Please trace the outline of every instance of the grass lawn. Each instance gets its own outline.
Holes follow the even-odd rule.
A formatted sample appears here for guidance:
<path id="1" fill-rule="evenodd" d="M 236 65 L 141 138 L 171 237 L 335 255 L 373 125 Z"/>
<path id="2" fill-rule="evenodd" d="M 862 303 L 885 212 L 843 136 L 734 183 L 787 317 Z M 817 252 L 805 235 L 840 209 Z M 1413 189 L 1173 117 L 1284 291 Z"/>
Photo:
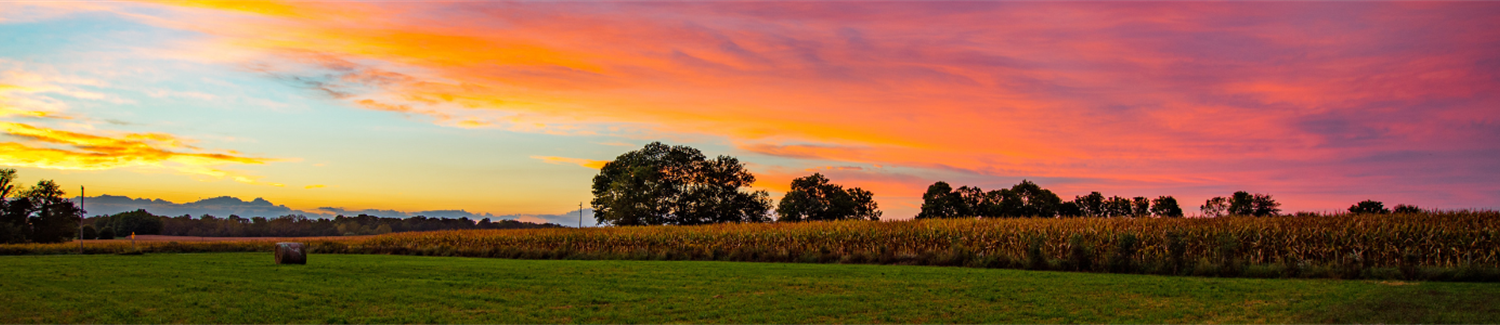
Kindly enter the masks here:
<path id="1" fill-rule="evenodd" d="M 199 254 L 0 256 L 0 323 L 722 323 L 1388 323 L 1500 323 L 1500 284 L 1315 280 L 1230 279 L 1052 272 L 911 266 L 652 261 L 564 261 L 370 255 L 312 255 L 307 266 L 274 266 L 271 253 L 215 253 Z"/>

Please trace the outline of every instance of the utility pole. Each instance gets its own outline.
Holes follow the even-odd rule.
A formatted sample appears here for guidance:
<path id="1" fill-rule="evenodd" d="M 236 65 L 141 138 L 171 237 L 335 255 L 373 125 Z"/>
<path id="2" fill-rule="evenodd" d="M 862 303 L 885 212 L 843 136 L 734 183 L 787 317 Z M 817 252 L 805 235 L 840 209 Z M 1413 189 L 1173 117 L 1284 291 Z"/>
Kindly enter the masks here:
<path id="1" fill-rule="evenodd" d="M 83 254 L 83 247 L 82 228 L 84 220 L 85 210 L 83 209 L 84 205 L 85 195 L 85 187 L 80 184 L 79 217 L 79 228 L 78 232 L 79 244 L 79 254 Z"/>
<path id="2" fill-rule="evenodd" d="M 583 215 L 582 209 L 583 207 L 582 202 L 580 202 L 579 207 L 579 227 L 581 230 L 582 226 L 582 213 Z"/>

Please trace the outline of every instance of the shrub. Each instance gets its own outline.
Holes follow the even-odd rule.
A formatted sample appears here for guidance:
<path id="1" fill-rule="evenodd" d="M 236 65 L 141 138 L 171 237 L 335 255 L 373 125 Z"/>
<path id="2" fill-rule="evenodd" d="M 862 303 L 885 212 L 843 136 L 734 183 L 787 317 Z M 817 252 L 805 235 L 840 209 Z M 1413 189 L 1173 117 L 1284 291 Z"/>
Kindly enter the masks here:
<path id="1" fill-rule="evenodd" d="M 81 239 L 96 239 L 98 236 L 96 229 L 90 225 L 83 225 L 81 233 Z"/>
<path id="2" fill-rule="evenodd" d="M 1135 266 L 1133 263 L 1138 246 L 1138 239 L 1133 233 L 1126 233 L 1119 236 L 1117 243 L 1112 252 L 1107 258 L 1106 264 L 1110 272 L 1117 273 L 1126 273 L 1135 271 Z"/>
<path id="3" fill-rule="evenodd" d="M 1033 236 L 1029 241 L 1026 251 L 1027 262 L 1026 263 L 1026 268 L 1032 270 L 1043 270 L 1048 269 L 1048 264 L 1047 259 L 1042 250 L 1045 243 L 1043 238 L 1039 236 Z"/>
<path id="4" fill-rule="evenodd" d="M 115 239 L 115 233 L 112 227 L 107 226 L 102 228 L 98 231 L 97 238 L 100 239 Z"/>
<path id="5" fill-rule="evenodd" d="M 1093 268 L 1093 248 L 1089 244 L 1085 242 L 1082 236 L 1078 234 L 1074 234 L 1069 239 L 1069 255 L 1065 268 L 1076 271 L 1091 271 Z"/>
<path id="6" fill-rule="evenodd" d="M 1176 232 L 1167 233 L 1167 244 L 1169 269 L 1171 274 L 1182 274 L 1184 270 L 1185 258 L 1187 247 L 1182 233 Z"/>

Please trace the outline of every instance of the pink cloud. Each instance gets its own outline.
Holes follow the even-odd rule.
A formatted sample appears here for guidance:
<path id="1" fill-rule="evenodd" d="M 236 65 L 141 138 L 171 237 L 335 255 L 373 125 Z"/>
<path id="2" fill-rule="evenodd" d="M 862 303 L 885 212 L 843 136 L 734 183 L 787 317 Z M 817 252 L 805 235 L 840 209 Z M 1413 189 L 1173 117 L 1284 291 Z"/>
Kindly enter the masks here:
<path id="1" fill-rule="evenodd" d="M 203 9 L 185 9 L 176 25 L 218 36 L 218 45 L 264 58 L 265 71 L 363 108 L 429 116 L 438 124 L 572 133 L 616 127 L 648 133 L 726 137 L 746 152 L 783 158 L 901 166 L 951 172 L 978 180 L 1033 178 L 1069 179 L 1068 189 L 1150 187 L 1198 197 L 1241 188 L 1288 194 L 1291 208 L 1312 208 L 1368 193 L 1387 193 L 1418 204 L 1500 206 L 1500 173 L 1487 166 L 1500 157 L 1499 107 L 1500 3 L 1033 3 L 875 3 L 859 6 L 831 3 L 355 3 L 356 13 L 323 18 L 342 4 L 290 2 L 264 8 L 227 8 L 233 15 L 193 20 Z M 890 195 L 913 196 L 916 180 L 891 180 Z"/>

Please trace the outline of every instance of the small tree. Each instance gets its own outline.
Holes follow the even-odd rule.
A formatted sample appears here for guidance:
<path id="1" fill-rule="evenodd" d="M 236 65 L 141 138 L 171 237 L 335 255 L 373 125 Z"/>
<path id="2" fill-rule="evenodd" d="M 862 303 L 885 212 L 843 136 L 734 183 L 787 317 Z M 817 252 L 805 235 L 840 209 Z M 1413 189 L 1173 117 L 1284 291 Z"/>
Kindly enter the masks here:
<path id="1" fill-rule="evenodd" d="M 1415 206 L 1411 205 L 1402 204 L 1398 204 L 1394 209 L 1394 213 L 1403 214 L 1410 214 L 1421 213 L 1422 211 L 1421 209 Z"/>
<path id="2" fill-rule="evenodd" d="M 1365 200 L 1352 205 L 1348 208 L 1348 212 L 1356 214 L 1386 214 L 1391 212 L 1390 210 L 1386 209 L 1381 201 Z"/>
<path id="3" fill-rule="evenodd" d="M 1200 209 L 1205 217 L 1218 217 L 1226 215 L 1229 209 L 1229 200 L 1223 197 L 1215 197 L 1205 201 L 1204 205 L 1200 206 Z"/>
<path id="4" fill-rule="evenodd" d="M 1107 209 L 1105 205 L 1105 198 L 1100 192 L 1092 192 L 1088 195 L 1075 197 L 1074 202 L 1078 206 L 1082 216 L 1093 217 L 1100 217 L 1107 216 Z"/>
<path id="5" fill-rule="evenodd" d="M 100 229 L 98 233 L 98 239 L 114 239 L 115 235 L 114 231 L 111 227 L 107 227 L 107 226 Z"/>
<path id="6" fill-rule="evenodd" d="M 1127 217 L 1135 215 L 1132 201 L 1129 199 L 1117 196 L 1113 196 L 1105 202 L 1105 211 L 1104 215 L 1107 217 Z"/>
<path id="7" fill-rule="evenodd" d="M 113 215 L 109 217 L 110 222 L 109 226 L 113 228 L 120 234 L 128 234 L 133 233 L 142 235 L 153 234 L 160 234 L 163 226 L 162 217 L 154 215 L 143 209 L 139 209 L 134 211 L 124 212 Z"/>
<path id="8" fill-rule="evenodd" d="M 1145 197 L 1136 197 L 1132 199 L 1132 215 L 1137 217 L 1146 216 L 1151 216 L 1150 201 Z"/>
<path id="9" fill-rule="evenodd" d="M 1252 215 L 1257 216 L 1277 216 L 1281 210 L 1279 209 L 1280 203 L 1276 201 L 1268 194 L 1255 194 L 1252 199 L 1253 205 Z"/>
<path id="10" fill-rule="evenodd" d="M 1152 201 L 1151 213 L 1159 217 L 1177 218 L 1183 216 L 1183 212 L 1175 198 L 1171 196 L 1160 196 Z"/>
<path id="11" fill-rule="evenodd" d="M 1273 216 L 1278 214 L 1281 210 L 1279 209 L 1280 203 L 1276 202 L 1270 195 L 1264 194 L 1253 194 L 1243 191 L 1239 191 L 1234 193 L 1229 200 L 1227 210 L 1230 215 L 1257 216 Z"/>

